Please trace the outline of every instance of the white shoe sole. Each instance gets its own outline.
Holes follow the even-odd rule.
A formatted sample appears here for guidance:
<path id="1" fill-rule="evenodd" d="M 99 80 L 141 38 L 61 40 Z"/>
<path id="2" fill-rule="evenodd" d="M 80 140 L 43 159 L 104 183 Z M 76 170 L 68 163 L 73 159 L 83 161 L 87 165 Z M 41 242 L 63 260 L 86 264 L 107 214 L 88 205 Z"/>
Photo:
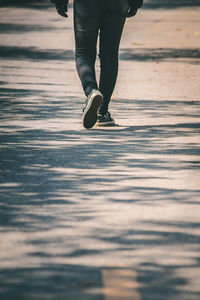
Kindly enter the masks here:
<path id="1" fill-rule="evenodd" d="M 115 126 L 115 124 L 116 126 L 115 121 L 110 121 L 108 122 L 97 122 L 96 125 L 98 127 L 111 126 Z"/>

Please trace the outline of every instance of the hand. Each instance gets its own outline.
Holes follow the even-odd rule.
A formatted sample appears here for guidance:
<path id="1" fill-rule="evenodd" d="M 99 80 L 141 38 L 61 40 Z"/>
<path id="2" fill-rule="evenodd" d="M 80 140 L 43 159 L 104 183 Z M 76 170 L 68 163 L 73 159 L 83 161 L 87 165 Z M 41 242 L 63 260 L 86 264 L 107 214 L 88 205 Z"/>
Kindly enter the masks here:
<path id="1" fill-rule="evenodd" d="M 127 15 L 127 19 L 128 18 L 135 16 L 139 7 L 140 9 L 143 5 L 143 0 L 129 0 L 129 10 Z"/>
<path id="2" fill-rule="evenodd" d="M 70 1 L 66 0 L 50 0 L 50 2 L 54 3 L 57 11 L 60 16 L 61 14 L 61 16 L 66 18 L 69 16 L 65 13 L 68 11 L 68 2 Z"/>

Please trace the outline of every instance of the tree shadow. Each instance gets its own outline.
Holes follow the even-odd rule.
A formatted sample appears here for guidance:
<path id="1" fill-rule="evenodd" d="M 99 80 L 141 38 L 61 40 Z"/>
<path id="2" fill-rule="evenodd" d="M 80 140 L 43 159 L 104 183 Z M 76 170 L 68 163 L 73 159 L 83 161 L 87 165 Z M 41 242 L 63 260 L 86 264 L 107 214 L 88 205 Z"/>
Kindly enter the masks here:
<path id="1" fill-rule="evenodd" d="M 44 31 L 55 30 L 55 26 L 49 27 L 51 26 L 34 25 L 22 24 L 4 23 L 0 23 L 0 28 L 1 34 L 21 34 L 27 32 L 39 31 Z M 66 27 L 65 28 L 66 30 Z"/>
<path id="2" fill-rule="evenodd" d="M 179 188 L 181 189 L 148 186 L 149 179 L 168 180 L 161 175 L 159 171 L 167 171 L 167 173 L 175 171 L 194 170 L 199 168 L 199 160 L 193 160 L 192 156 L 199 156 L 200 151 L 198 145 L 177 142 L 172 145 L 164 140 L 179 137 L 185 138 L 199 135 L 199 123 L 179 123 L 172 125 L 138 125 L 115 129 L 114 134 L 112 129 L 108 130 L 77 131 L 72 130 L 64 131 L 33 130 L 22 128 L 10 128 L 2 125 L 2 129 L 9 131 L 1 134 L 1 156 L 2 160 L 1 165 L 1 180 L 2 206 L 5 210 L 0 222 L 6 229 L 15 227 L 21 230 L 38 230 L 38 226 L 44 230 L 50 225 L 45 220 L 49 218 L 53 224 L 57 221 L 57 217 L 51 214 L 43 217 L 36 213 L 32 214 L 28 207 L 60 205 L 74 205 L 76 215 L 76 206 L 74 202 L 75 197 L 78 202 L 91 197 L 100 197 L 102 193 L 106 195 L 107 201 L 137 203 L 141 204 L 153 201 L 167 201 L 185 203 L 198 202 L 199 189 Z M 8 111 L 13 110 L 15 116 L 20 113 L 22 118 L 33 120 L 51 118 L 56 115 L 60 118 L 68 117 L 62 112 L 62 102 L 57 102 L 50 111 L 45 106 L 45 112 L 33 109 L 28 112 L 15 108 L 21 103 L 15 103 L 14 109 L 12 105 L 6 108 Z M 171 157 L 175 155 L 186 157 L 179 163 L 175 161 L 171 165 Z M 165 101 L 164 105 L 169 109 L 168 117 L 174 110 L 169 108 L 178 104 Z M 151 177 L 147 176 L 137 175 L 137 170 L 143 170 L 152 172 Z M 88 219 L 94 217 L 89 209 L 87 215 L 85 210 L 82 216 Z M 194 104 L 186 102 L 182 111 L 186 111 L 186 107 Z M 140 107 L 144 109 L 144 103 L 135 100 Z M 114 167 L 117 171 L 109 177 L 110 172 Z M 120 169 L 130 171 L 122 175 Z M 154 155 L 154 158 L 145 158 L 146 155 Z M 108 182 L 111 187 L 114 186 L 118 189 L 109 189 Z M 126 181 L 131 182 L 126 186 L 122 185 Z M 9 114 L 4 119 L 13 117 Z M 28 209 L 24 212 L 24 204 Z M 15 133 L 8 132 L 13 129 Z M 96 189 L 90 189 L 93 185 Z M 149 104 L 153 106 L 153 101 Z M 186 159 L 187 155 L 191 159 Z M 142 185 L 137 185 L 141 181 Z"/>
<path id="3" fill-rule="evenodd" d="M 108 266 L 92 267 L 89 263 L 84 265 L 65 263 L 71 259 L 85 260 L 91 258 L 105 257 L 119 253 L 128 253 L 139 258 L 137 251 L 163 247 L 193 247 L 191 258 L 197 270 L 200 266 L 196 254 L 199 249 L 200 236 L 186 232 L 190 228 L 199 228 L 199 224 L 190 223 L 142 222 L 148 229 L 134 229 L 134 225 L 120 227 L 103 225 L 99 213 L 99 206 L 92 202 L 100 199 L 102 205 L 108 203 L 127 203 L 137 205 L 164 203 L 188 204 L 195 203 L 199 205 L 199 189 L 164 187 L 148 185 L 149 180 L 167 180 L 166 173 L 193 170 L 199 166 L 199 145 L 180 141 L 169 143 L 170 139 L 194 137 L 199 135 L 199 123 L 188 122 L 172 124 L 142 125 L 138 124 L 107 129 L 81 130 L 74 125 L 74 129 L 66 130 L 32 129 L 33 123 L 28 127 L 9 125 L 9 120 L 19 117 L 24 120 L 40 120 L 42 125 L 45 119 L 66 119 L 65 115 L 61 113 L 64 105 L 62 101 L 55 102 L 53 110 L 51 102 L 46 102 L 47 115 L 37 109 L 37 103 L 26 103 L 26 108 L 30 113 L 16 108 L 23 106 L 17 94 L 16 101 L 10 98 L 9 107 L 7 102 L 1 103 L 3 110 L 1 141 L 1 176 L 0 180 L 1 204 L 0 233 L 7 236 L 7 242 L 14 246 L 15 263 L 17 267 L 1 268 L 1 299 L 27 299 L 27 294 L 29 299 L 104 299 L 101 271 Z M 143 262 L 129 268 L 138 272 L 139 292 L 142 299 L 198 299 L 200 291 L 186 292 L 182 288 L 188 284 L 189 278 L 179 274 L 182 269 L 193 268 L 183 262 L 180 266 L 163 264 L 159 261 L 152 263 L 146 258 Z M 152 118 L 161 113 L 170 116 L 198 117 L 200 102 L 163 101 L 159 106 L 157 101 L 127 100 L 126 108 L 119 113 L 137 115 L 142 112 Z M 123 107 L 124 100 L 117 100 L 116 107 Z M 19 232 L 23 241 L 15 243 L 15 233 L 18 238 Z M 76 104 L 70 113 L 78 116 Z M 104 246 L 100 248 L 90 245 L 91 241 Z M 9 255 L 4 261 L 13 264 Z M 27 91 L 22 91 L 24 104 Z M 76 229 L 83 225 L 84 233 Z M 150 179 L 148 170 L 152 171 Z M 51 106 L 52 113 L 48 114 Z"/>
<path id="4" fill-rule="evenodd" d="M 199 7 L 200 5 L 200 1 L 198 0 L 161 0 L 163 1 L 157 0 L 145 0 L 144 3 L 144 8 L 147 9 L 174 9 L 186 7 Z"/>
<path id="5" fill-rule="evenodd" d="M 39 268 L 28 268 L 30 269 L 23 268 L 8 270 L 2 270 L 0 275 L 1 285 L 1 290 L 0 294 L 2 300 L 8 299 L 25 300 L 28 298 L 32 300 L 35 299 L 67 299 L 74 300 L 78 299 L 83 300 L 90 300 L 94 299 L 99 300 L 104 300 L 103 293 L 99 291 L 102 286 L 101 273 L 100 269 L 93 267 L 87 266 L 55 264 L 52 263 L 47 266 L 42 266 Z"/>
<path id="6" fill-rule="evenodd" d="M 1 46 L 0 53 L 0 58 L 5 59 L 26 60 L 32 60 L 36 61 L 43 60 L 41 61 L 48 60 L 60 60 L 65 61 L 74 60 L 74 52 L 71 50 L 60 50 L 56 49 L 48 50 L 42 50 L 35 47 L 28 47 L 8 46 Z"/>
<path id="7" fill-rule="evenodd" d="M 48 0 L 39 0 L 41 1 L 35 0 L 8 0 L 10 1 L 5 0 L 1 0 L 0 3 L 0 7 L 22 7 L 26 7 L 34 9 L 44 9 L 48 8 L 51 4 Z"/>
<path id="8" fill-rule="evenodd" d="M 120 52 L 120 59 L 123 60 L 144 61 L 157 61 L 178 62 L 182 64 L 183 60 L 193 64 L 199 64 L 200 56 L 200 50 L 198 49 L 187 48 L 187 49 L 165 48 L 136 48 L 134 49 L 121 49 Z"/>

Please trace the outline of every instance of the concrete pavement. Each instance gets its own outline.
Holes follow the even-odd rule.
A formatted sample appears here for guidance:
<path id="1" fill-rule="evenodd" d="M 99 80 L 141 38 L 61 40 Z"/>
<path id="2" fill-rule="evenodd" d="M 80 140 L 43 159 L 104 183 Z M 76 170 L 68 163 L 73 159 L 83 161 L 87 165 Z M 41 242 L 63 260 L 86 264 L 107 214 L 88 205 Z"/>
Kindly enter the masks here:
<path id="1" fill-rule="evenodd" d="M 111 128 L 84 130 L 81 125 L 81 113 L 85 100 L 75 71 L 72 23 L 72 10 L 67 21 L 57 16 L 52 6 L 14 7 L 0 7 L 1 123 L 1 166 L 0 191 L 1 195 L 0 234 L 0 300 L 64 299 L 147 300 L 198 300 L 200 296 L 200 171 L 199 167 L 200 147 L 200 124 L 199 120 L 200 110 L 199 92 L 200 32 L 199 9 L 198 1 L 185 1 L 181 7 L 176 0 L 171 5 L 166 1 L 146 1 L 146 5 L 135 18 L 127 21 L 121 45 L 119 78 L 110 109 L 119 126 Z"/>

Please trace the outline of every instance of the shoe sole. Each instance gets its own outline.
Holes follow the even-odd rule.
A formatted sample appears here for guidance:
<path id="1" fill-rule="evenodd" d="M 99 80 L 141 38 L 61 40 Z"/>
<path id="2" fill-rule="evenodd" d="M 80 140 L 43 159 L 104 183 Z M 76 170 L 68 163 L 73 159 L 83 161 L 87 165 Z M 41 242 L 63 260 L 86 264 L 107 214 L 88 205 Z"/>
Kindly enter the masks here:
<path id="1" fill-rule="evenodd" d="M 111 126 L 115 126 L 115 124 L 116 126 L 115 121 L 111 121 L 109 122 L 97 122 L 96 125 L 98 127 Z"/>
<path id="2" fill-rule="evenodd" d="M 93 94 L 89 100 L 86 108 L 83 115 L 83 127 L 87 129 L 89 129 L 93 127 L 96 124 L 97 120 L 97 116 L 99 108 L 103 99 L 102 95 L 99 93 L 97 92 Z"/>

